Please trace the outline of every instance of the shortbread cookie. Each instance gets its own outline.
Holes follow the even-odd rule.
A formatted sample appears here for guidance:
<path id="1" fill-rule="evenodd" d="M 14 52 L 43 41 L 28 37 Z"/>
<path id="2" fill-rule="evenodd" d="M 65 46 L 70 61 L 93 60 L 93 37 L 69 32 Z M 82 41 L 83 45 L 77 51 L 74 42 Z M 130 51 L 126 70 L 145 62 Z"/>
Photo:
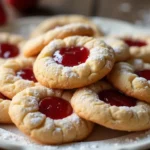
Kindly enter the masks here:
<path id="1" fill-rule="evenodd" d="M 39 54 L 42 49 L 50 42 L 55 39 L 62 39 L 69 36 L 79 35 L 84 36 L 93 36 L 94 34 L 93 30 L 92 29 L 89 25 L 81 24 L 77 23 L 79 24 L 71 24 L 61 27 L 56 28 L 42 35 L 37 37 L 30 40 L 25 44 L 23 48 L 24 54 L 27 57 L 35 56 Z"/>
<path id="2" fill-rule="evenodd" d="M 81 88 L 76 91 L 73 96 L 71 100 L 71 103 L 74 110 L 80 117 L 99 124 L 112 129 L 126 131 L 138 131 L 145 130 L 150 128 L 150 107 L 147 103 L 141 102 L 133 98 L 124 95 L 111 87 L 109 83 L 103 81 L 99 81 L 99 82 L 93 84 L 87 87 Z"/>
<path id="3" fill-rule="evenodd" d="M 34 73 L 38 81 L 43 85 L 47 87 L 53 88 L 68 89 L 76 88 L 91 84 L 102 78 L 110 72 L 114 64 L 115 59 L 114 55 L 114 51 L 112 49 L 99 39 L 96 39 L 92 37 L 80 36 L 71 36 L 73 37 L 69 37 L 62 40 L 61 39 L 55 40 L 50 43 L 46 46 L 38 56 L 34 64 Z"/>
<path id="4" fill-rule="evenodd" d="M 113 69 L 108 76 L 108 80 L 118 89 L 127 95 L 131 96 L 136 98 L 150 103 L 150 64 L 146 63 L 141 62 L 143 61 L 134 61 L 134 64 L 132 61 L 132 65 L 128 63 L 122 62 L 116 64 L 113 68 Z"/>
<path id="5" fill-rule="evenodd" d="M 130 53 L 132 58 L 138 58 L 142 59 L 146 62 L 150 62 L 150 36 L 138 35 L 125 35 L 123 36 L 119 36 L 117 37 L 123 40 L 124 40 L 125 43 L 128 44 Z"/>
<path id="6" fill-rule="evenodd" d="M 85 139 L 91 132 L 93 128 L 93 123 L 92 123 L 81 118 L 73 112 L 73 110 L 70 104 L 70 100 L 72 96 L 72 93 L 59 90 L 53 90 L 42 86 L 40 86 L 36 87 L 28 88 L 17 94 L 13 99 L 10 106 L 9 111 L 10 116 L 15 125 L 23 132 L 28 135 L 35 140 L 42 143 L 49 144 L 61 144 L 70 142 L 75 141 L 79 141 Z"/>
<path id="7" fill-rule="evenodd" d="M 8 112 L 9 106 L 11 101 L 3 95 L 0 93 L 0 123 L 12 123 L 12 122 L 9 116 Z"/>
<path id="8" fill-rule="evenodd" d="M 88 18 L 84 16 L 78 15 L 58 15 L 60 16 L 55 16 L 45 20 L 34 29 L 31 35 L 31 37 L 36 37 L 47 32 L 48 31 L 54 29 L 54 28 L 62 26 L 73 23 L 82 23 L 87 24 L 92 27 L 92 28 L 94 31 L 94 36 L 103 36 L 103 34 L 101 30 Z"/>
<path id="9" fill-rule="evenodd" d="M 0 34 L 0 65 L 2 65 L 7 59 L 12 58 L 16 58 L 22 56 L 23 56 L 23 54 L 21 50 L 22 42 L 23 44 L 24 40 L 23 37 L 22 37 L 18 35 L 8 33 L 2 32 Z"/>
<path id="10" fill-rule="evenodd" d="M 122 40 L 116 39 L 118 38 L 107 37 L 106 37 L 99 38 L 102 40 L 107 44 L 111 46 L 113 49 L 115 53 L 116 58 L 116 62 L 123 61 L 125 61 L 130 58 L 129 48 L 127 44 Z"/>
<path id="11" fill-rule="evenodd" d="M 0 92 L 7 97 L 11 99 L 11 98 L 19 92 L 28 87 L 34 86 L 36 82 L 36 80 L 33 73 L 32 68 L 33 63 L 34 59 L 27 59 L 24 58 L 20 59 L 13 59 L 7 60 L 2 66 L 1 64 L 0 71 Z"/>

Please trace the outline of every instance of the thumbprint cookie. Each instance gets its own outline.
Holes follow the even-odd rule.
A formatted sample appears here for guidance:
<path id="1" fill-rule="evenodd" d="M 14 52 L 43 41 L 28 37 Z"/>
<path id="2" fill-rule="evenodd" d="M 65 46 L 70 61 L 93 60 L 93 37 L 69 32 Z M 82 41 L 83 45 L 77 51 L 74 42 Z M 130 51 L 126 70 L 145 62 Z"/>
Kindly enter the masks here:
<path id="1" fill-rule="evenodd" d="M 8 33 L 4 32 L 0 32 L 0 65 L 1 65 L 7 60 L 11 58 L 17 58 L 23 56 L 23 51 L 22 53 L 21 46 L 22 46 L 24 41 L 23 37 L 22 37 L 18 35 Z"/>
<path id="2" fill-rule="evenodd" d="M 96 39 L 92 37 L 82 36 L 74 36 L 63 39 L 60 39 L 54 40 L 47 45 L 38 56 L 34 64 L 34 72 L 35 76 L 40 83 L 45 86 L 50 88 L 65 89 L 71 89 L 85 86 L 95 82 L 107 75 L 111 70 L 114 64 L 115 60 L 114 52 L 112 48 L 107 45 L 99 39 Z"/>
<path id="3" fill-rule="evenodd" d="M 111 86 L 108 82 L 104 81 L 99 81 L 87 87 L 82 88 L 78 89 L 77 90 L 74 94 L 71 100 L 71 103 L 74 110 L 80 117 L 106 127 L 109 128 L 117 130 L 126 131 L 138 131 L 145 130 L 150 128 L 150 105 L 146 103 L 132 97 L 127 96 L 120 92 L 116 89 Z"/>
<path id="4" fill-rule="evenodd" d="M 17 59 L 12 59 L 8 60 L 2 65 L 0 67 L 0 92 L 7 97 L 11 99 L 17 93 L 28 87 L 34 86 L 37 81 L 32 70 L 32 66 L 34 61 L 34 59 L 29 58 L 31 59 L 21 58 L 23 59 L 17 58 L 19 59 L 15 58 Z"/>
<path id="5" fill-rule="evenodd" d="M 146 101 L 146 102 L 150 103 L 150 64 L 148 63 L 144 63 L 143 61 L 137 60 L 135 60 L 130 63 L 130 64 L 126 62 L 122 62 L 115 64 L 112 71 L 108 74 L 108 79 L 112 84 L 115 87 L 127 95 L 130 96 L 134 97 L 140 100 Z"/>
<path id="6" fill-rule="evenodd" d="M 72 96 L 72 93 L 65 91 L 48 89 L 48 88 L 41 86 L 36 86 L 34 87 L 28 88 L 24 90 L 19 93 L 14 97 L 13 98 L 9 108 L 9 114 L 14 124 L 24 133 L 28 135 L 33 139 L 38 142 L 48 144 L 61 144 L 75 141 L 79 141 L 85 139 L 91 132 L 93 128 L 93 123 L 92 123 L 81 118 L 75 113 L 74 112 L 72 107 L 70 103 L 70 100 Z"/>

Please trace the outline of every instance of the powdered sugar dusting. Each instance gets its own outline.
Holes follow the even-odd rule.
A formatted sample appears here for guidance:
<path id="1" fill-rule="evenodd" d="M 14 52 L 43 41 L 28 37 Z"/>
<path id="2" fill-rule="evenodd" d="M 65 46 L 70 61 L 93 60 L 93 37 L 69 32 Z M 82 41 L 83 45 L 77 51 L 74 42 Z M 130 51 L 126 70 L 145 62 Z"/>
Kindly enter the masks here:
<path id="1" fill-rule="evenodd" d="M 10 140 L 16 142 L 27 144 L 30 144 L 28 143 L 32 144 L 31 143 L 29 139 L 21 136 L 19 136 L 15 134 L 8 131 L 4 130 L 0 128 L 0 139 L 2 140 L 6 140 L 6 141 Z"/>
<path id="2" fill-rule="evenodd" d="M 32 96 L 29 96 L 27 100 L 25 102 L 24 100 L 25 106 L 32 106 L 37 105 L 37 98 Z"/>
<path id="3" fill-rule="evenodd" d="M 130 107 L 124 106 L 122 106 L 118 107 L 127 111 L 130 111 Z"/>
<path id="4" fill-rule="evenodd" d="M 54 63 L 54 60 L 49 58 L 49 59 L 46 60 L 44 64 L 46 67 Z"/>
<path id="5" fill-rule="evenodd" d="M 30 117 L 30 120 L 31 124 L 35 126 L 36 125 L 42 121 L 44 116 L 43 114 L 37 113 L 32 113 L 28 114 L 28 117 Z"/>
<path id="6" fill-rule="evenodd" d="M 79 116 L 78 116 L 75 114 L 74 113 L 71 117 L 72 122 L 75 122 L 76 124 L 80 124 L 80 120 Z"/>
<path id="7" fill-rule="evenodd" d="M 102 59 L 103 56 L 99 51 L 100 48 L 98 47 L 94 47 L 96 48 L 92 48 L 90 52 L 90 58 L 89 56 L 88 60 L 93 60 L 91 61 L 96 60 L 102 60 L 103 58 Z"/>
<path id="8" fill-rule="evenodd" d="M 62 71 L 62 75 L 64 75 L 69 78 L 77 77 L 78 75 L 77 76 L 76 72 L 75 72 L 70 68 L 72 67 L 64 67 Z"/>
<path id="9" fill-rule="evenodd" d="M 47 59 L 44 64 L 46 67 L 44 68 L 48 70 L 47 71 L 48 73 L 51 68 L 51 70 L 56 76 L 59 75 L 60 71 L 62 67 L 63 66 L 59 64 L 59 65 L 55 63 L 53 59 Z"/>

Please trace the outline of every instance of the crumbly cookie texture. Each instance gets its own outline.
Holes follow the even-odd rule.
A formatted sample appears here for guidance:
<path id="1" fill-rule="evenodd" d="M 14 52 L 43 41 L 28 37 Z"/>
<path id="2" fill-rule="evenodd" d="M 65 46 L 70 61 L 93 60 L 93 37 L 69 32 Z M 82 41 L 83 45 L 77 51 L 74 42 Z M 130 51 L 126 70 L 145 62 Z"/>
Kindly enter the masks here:
<path id="1" fill-rule="evenodd" d="M 9 108 L 11 101 L 9 100 L 0 98 L 0 123 L 7 123 L 5 124 L 9 123 L 7 124 L 11 123 L 12 123 L 12 122 L 8 113 Z"/>
<path id="2" fill-rule="evenodd" d="M 107 36 L 109 37 L 104 37 L 100 38 L 100 39 L 113 48 L 114 52 L 115 52 L 116 62 L 123 61 L 125 61 L 130 58 L 129 48 L 127 44 L 122 40 L 116 39 L 118 38 L 114 38 Z"/>
<path id="3" fill-rule="evenodd" d="M 149 60 L 150 56 L 150 36 L 146 35 L 140 35 L 136 34 L 138 35 L 124 35 L 116 36 L 114 37 L 118 37 L 118 38 L 123 40 L 124 39 L 131 39 L 137 41 L 135 40 L 140 41 L 142 41 L 147 43 L 147 45 L 141 47 L 135 46 L 133 46 L 129 47 L 129 51 L 131 56 L 131 58 L 137 58 L 142 59 L 146 62 L 150 63 L 150 58 Z"/>
<path id="4" fill-rule="evenodd" d="M 8 43 L 13 44 L 17 46 L 18 46 L 18 47 L 20 50 L 20 55 L 19 55 L 15 58 L 23 57 L 22 47 L 25 42 L 25 39 L 19 35 L 7 33 L 8 32 L 0 32 L 0 43 Z M 2 65 L 7 59 L 0 58 L 0 65 Z"/>
<path id="5" fill-rule="evenodd" d="M 103 36 L 103 34 L 101 30 L 88 18 L 84 16 L 80 15 L 57 15 L 59 16 L 55 16 L 45 20 L 35 28 L 31 34 L 31 37 L 36 37 L 47 32 L 48 31 L 60 26 L 62 26 L 72 23 L 82 23 L 87 24 L 92 27 L 92 28 L 94 31 L 94 35 L 97 36 Z"/>
<path id="6" fill-rule="evenodd" d="M 36 84 L 33 81 L 25 80 L 17 76 L 16 75 L 16 71 L 23 69 L 27 67 L 32 67 L 34 61 L 35 60 L 31 58 L 29 59 L 24 58 L 20 59 L 19 58 L 17 59 L 13 59 L 7 60 L 4 64 L 0 66 L 0 92 L 7 97 L 11 99 L 15 95 L 19 92 L 28 87 L 34 86 Z"/>
<path id="7" fill-rule="evenodd" d="M 38 86 L 36 87 L 28 88 L 17 94 L 13 99 L 10 106 L 9 110 L 9 114 L 11 118 L 14 123 L 20 130 L 28 135 L 35 140 L 41 143 L 50 144 L 61 144 L 85 139 L 91 132 L 93 128 L 93 123 L 92 123 L 81 118 L 73 112 L 71 115 L 62 119 L 52 119 L 48 117 L 46 117 L 43 113 L 39 112 L 39 103 L 41 99 L 49 96 L 62 98 L 70 102 L 72 95 L 70 92 L 64 92 L 66 91 L 48 89 L 48 88 L 42 86 Z"/>
<path id="8" fill-rule="evenodd" d="M 89 25 L 78 23 L 73 23 L 75 24 L 71 24 L 60 27 L 54 28 L 56 29 L 51 30 L 44 34 L 35 38 L 31 39 L 25 44 L 23 48 L 24 54 L 27 57 L 35 56 L 39 54 L 42 49 L 50 42 L 55 39 L 63 39 L 69 36 L 79 35 L 84 36 L 92 36 L 94 35 L 94 31 L 93 30 Z"/>
<path id="9" fill-rule="evenodd" d="M 141 70 L 148 69 L 150 68 L 150 64 L 146 63 L 142 63 L 144 62 L 140 60 L 134 60 L 130 61 L 130 65 L 129 63 L 122 62 L 115 64 L 112 71 L 107 75 L 108 79 L 113 85 L 114 86 L 121 91 L 127 95 L 134 97 L 140 100 L 146 101 L 146 102 L 150 103 L 150 81 L 142 77 L 139 77 L 136 73 L 135 75 L 135 71 L 139 71 Z"/>
<path id="10" fill-rule="evenodd" d="M 115 61 L 114 52 L 111 47 L 108 46 L 103 42 L 101 40 L 90 37 L 82 36 L 71 36 L 73 37 L 69 37 L 62 40 L 61 39 L 52 41 L 49 45 L 46 46 L 38 56 L 34 64 L 34 73 L 38 81 L 44 86 L 52 88 L 69 89 L 80 87 L 93 83 L 102 78 L 110 72 L 113 66 Z M 56 50 L 58 50 L 63 47 L 71 47 L 73 46 L 82 46 L 87 48 L 90 52 L 89 56 L 85 62 L 76 66 L 70 67 L 64 66 L 55 62 L 53 58 L 53 55 Z"/>
<path id="11" fill-rule="evenodd" d="M 112 88 L 108 83 L 103 81 L 99 81 L 99 82 L 93 84 L 87 87 L 81 88 L 76 91 L 73 96 L 71 100 L 71 103 L 74 110 L 80 117 L 99 124 L 112 129 L 126 131 L 136 131 L 145 130 L 150 128 L 150 106 L 146 103 L 138 101 L 137 102 L 136 106 L 132 107 L 121 106 L 123 107 L 112 106 L 100 100 L 97 93 L 104 90 Z"/>

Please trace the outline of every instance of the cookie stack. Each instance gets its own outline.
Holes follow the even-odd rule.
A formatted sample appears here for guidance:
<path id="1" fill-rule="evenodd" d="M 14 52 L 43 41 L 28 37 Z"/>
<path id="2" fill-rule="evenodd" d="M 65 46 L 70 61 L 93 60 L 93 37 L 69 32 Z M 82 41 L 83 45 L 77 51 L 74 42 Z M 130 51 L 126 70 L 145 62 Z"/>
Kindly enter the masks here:
<path id="1" fill-rule="evenodd" d="M 8 38 L 0 38 L 1 42 L 0 57 L 0 106 L 1 110 L 0 119 L 0 123 L 14 123 L 18 129 L 38 142 L 45 144 L 61 144 L 76 141 L 84 140 L 92 131 L 95 123 L 112 129 L 124 131 L 138 131 L 145 130 L 150 128 L 150 97 L 150 69 L 149 58 L 150 52 L 149 37 L 145 36 L 141 37 L 127 36 L 111 36 L 104 37 L 102 31 L 89 19 L 83 16 L 70 15 L 72 16 L 57 16 L 49 19 L 40 24 L 31 34 L 30 40 L 26 41 L 22 38 L 21 39 L 14 35 L 2 33 L 0 35 Z"/>

